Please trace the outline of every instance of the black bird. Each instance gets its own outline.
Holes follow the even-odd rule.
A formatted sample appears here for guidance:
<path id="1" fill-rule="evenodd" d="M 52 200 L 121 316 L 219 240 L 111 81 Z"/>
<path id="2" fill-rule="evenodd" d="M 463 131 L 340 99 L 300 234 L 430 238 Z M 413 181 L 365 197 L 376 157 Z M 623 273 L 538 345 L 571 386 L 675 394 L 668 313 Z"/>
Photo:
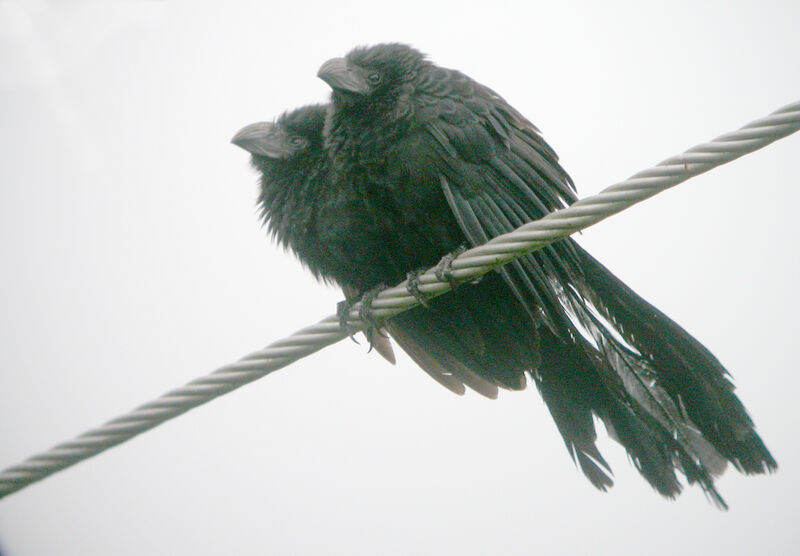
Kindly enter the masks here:
<path id="1" fill-rule="evenodd" d="M 231 142 L 252 153 L 251 164 L 261 173 L 258 203 L 261 218 L 271 235 L 283 247 L 292 251 L 317 279 L 331 283 L 330 268 L 343 264 L 335 255 L 344 253 L 346 238 L 331 241 L 324 214 L 328 199 L 336 194 L 328 179 L 328 158 L 324 150 L 322 133 L 327 111 L 326 105 L 310 105 L 282 114 L 275 123 L 263 122 L 248 125 L 235 135 Z M 395 360 L 391 344 L 383 334 L 374 334 L 370 336 L 370 345 L 388 361 L 394 364 Z M 358 299 L 358 294 L 343 283 L 345 295 L 350 302 Z"/>
<path id="2" fill-rule="evenodd" d="M 640 472 L 662 495 L 675 496 L 680 490 L 676 469 L 722 504 L 712 481 L 726 460 L 745 473 L 761 473 L 776 468 L 718 359 L 678 325 L 633 292 L 570 238 L 526 257 L 479 282 L 434 301 L 430 310 L 416 309 L 394 320 L 388 329 L 428 372 L 467 383 L 474 376 L 504 388 L 521 389 L 528 371 L 539 388 L 570 451 L 591 481 L 601 489 L 611 484 L 606 463 L 597 451 L 592 414 L 601 418 L 612 436 L 623 444 Z M 573 202 L 577 198 L 572 182 L 537 129 L 498 94 L 457 71 L 436 66 L 411 47 L 398 43 L 357 49 L 325 63 L 317 74 L 334 89 L 325 132 L 333 182 L 340 198 L 352 198 L 357 212 L 343 214 L 337 225 L 357 234 L 358 248 L 334 277 L 363 294 L 381 283 L 394 284 L 415 268 L 432 266 L 444 254 L 465 243 L 473 246 Z"/>
<path id="3" fill-rule="evenodd" d="M 465 385 L 494 398 L 498 388 L 524 389 L 527 373 L 537 385 L 573 458 L 594 485 L 604 490 L 612 484 L 609 467 L 597 449 L 593 415 L 602 419 L 609 433 L 625 447 L 636 467 L 658 492 L 672 498 L 682 490 L 675 471 L 681 471 L 691 484 L 698 481 L 715 502 L 724 505 L 713 484 L 727 460 L 744 473 L 760 473 L 776 468 L 718 360 L 684 330 L 628 288 L 569 238 L 484 277 L 391 320 L 386 327 L 401 347 L 436 380 L 459 394 Z M 536 128 L 493 91 L 457 71 L 437 67 L 412 48 L 396 43 L 353 50 L 347 57 L 327 61 L 318 73 L 334 90 L 325 125 L 325 146 L 316 146 L 314 163 L 305 165 L 307 188 L 295 188 L 291 203 L 261 196 L 271 226 L 282 221 L 285 234 L 293 233 L 293 211 L 312 212 L 316 237 L 301 250 L 288 243 L 318 276 L 342 285 L 351 300 L 404 279 L 409 271 L 430 266 L 464 244 L 476 245 L 576 200 L 572 182 Z"/>

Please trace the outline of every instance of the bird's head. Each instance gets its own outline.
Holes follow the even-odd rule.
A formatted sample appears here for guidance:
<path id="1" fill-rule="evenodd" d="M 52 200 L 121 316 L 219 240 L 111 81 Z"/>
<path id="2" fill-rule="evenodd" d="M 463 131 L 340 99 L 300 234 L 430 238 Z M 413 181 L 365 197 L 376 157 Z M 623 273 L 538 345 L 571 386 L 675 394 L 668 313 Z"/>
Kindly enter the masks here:
<path id="1" fill-rule="evenodd" d="M 324 63 L 320 68 L 317 75 L 333 89 L 333 102 L 338 107 L 359 106 L 391 103 L 403 90 L 413 86 L 419 72 L 427 62 L 424 55 L 408 45 L 396 43 L 387 43 L 366 47 L 358 47 L 354 49 L 343 58 L 333 58 Z"/>
<path id="2" fill-rule="evenodd" d="M 254 161 L 265 158 L 273 161 L 294 159 L 309 152 L 314 152 L 322 150 L 322 132 L 325 120 L 326 107 L 322 105 L 310 105 L 283 114 L 274 122 L 261 122 L 248 125 L 243 128 L 232 138 L 231 142 L 254 155 Z"/>
<path id="3" fill-rule="evenodd" d="M 243 128 L 233 137 L 232 142 L 252 154 L 251 164 L 261 174 L 258 204 L 262 221 L 267 225 L 270 232 L 285 246 L 291 245 L 300 230 L 292 226 L 293 216 L 297 211 L 297 206 L 302 205 L 311 190 L 321 184 L 320 174 L 324 172 L 326 156 L 322 134 L 328 106 L 320 105 L 310 105 L 283 114 L 273 122 L 263 122 L 249 125 Z"/>

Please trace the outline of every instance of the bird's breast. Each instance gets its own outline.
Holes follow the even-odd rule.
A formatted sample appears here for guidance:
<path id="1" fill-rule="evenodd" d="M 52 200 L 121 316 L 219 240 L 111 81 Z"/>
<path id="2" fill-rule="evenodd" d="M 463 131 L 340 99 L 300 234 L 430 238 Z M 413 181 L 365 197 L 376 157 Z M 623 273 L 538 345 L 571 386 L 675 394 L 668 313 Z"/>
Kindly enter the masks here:
<path id="1" fill-rule="evenodd" d="M 334 179 L 336 194 L 326 201 L 324 209 L 318 212 L 317 225 L 322 248 L 338 273 L 335 280 L 364 291 L 380 284 L 392 285 L 404 279 L 409 271 L 434 265 L 441 257 L 464 243 L 464 239 L 446 203 L 435 173 L 422 171 L 418 161 L 405 160 L 387 153 L 383 156 L 358 157 L 357 162 L 339 165 Z"/>

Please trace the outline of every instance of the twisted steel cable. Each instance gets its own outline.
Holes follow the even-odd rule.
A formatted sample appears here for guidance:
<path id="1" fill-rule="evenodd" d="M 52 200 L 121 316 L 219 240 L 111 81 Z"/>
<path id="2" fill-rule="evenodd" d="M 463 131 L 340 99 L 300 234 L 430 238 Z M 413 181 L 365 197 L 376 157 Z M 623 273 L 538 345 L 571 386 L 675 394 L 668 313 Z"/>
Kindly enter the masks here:
<path id="1" fill-rule="evenodd" d="M 452 261 L 452 275 L 456 281 L 471 281 L 495 268 L 583 229 L 690 178 L 761 148 L 800 129 L 800 101 L 779 109 L 768 116 L 662 162 L 604 190 L 599 194 L 582 199 L 567 208 L 559 210 L 461 254 Z M 187 411 L 345 338 L 349 334 L 340 327 L 338 316 L 332 315 L 319 322 L 189 383 L 77 437 L 0 472 L 0 499 L 32 483 L 121 443 Z M 371 316 L 379 322 L 420 304 L 403 283 L 380 293 L 371 304 Z M 424 295 L 434 297 L 451 290 L 450 283 L 437 279 L 434 268 L 419 276 L 419 289 Z M 361 321 L 358 303 L 350 310 L 349 323 L 353 329 L 362 329 L 367 325 Z"/>

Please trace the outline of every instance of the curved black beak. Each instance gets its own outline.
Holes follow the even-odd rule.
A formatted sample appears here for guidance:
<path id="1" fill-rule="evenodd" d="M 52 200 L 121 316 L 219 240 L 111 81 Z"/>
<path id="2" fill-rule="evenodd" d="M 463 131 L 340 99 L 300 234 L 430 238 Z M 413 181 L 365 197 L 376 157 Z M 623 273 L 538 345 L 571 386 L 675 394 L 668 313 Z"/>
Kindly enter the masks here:
<path id="1" fill-rule="evenodd" d="M 254 155 L 266 156 L 272 158 L 280 158 L 290 155 L 291 153 L 275 128 L 274 124 L 266 122 L 259 122 L 247 126 L 238 131 L 231 141 L 234 144 Z"/>
<path id="2" fill-rule="evenodd" d="M 317 76 L 327 83 L 333 90 L 342 90 L 360 94 L 368 94 L 371 90 L 370 85 L 359 72 L 350 66 L 345 58 L 334 58 L 325 62 L 318 71 Z"/>

